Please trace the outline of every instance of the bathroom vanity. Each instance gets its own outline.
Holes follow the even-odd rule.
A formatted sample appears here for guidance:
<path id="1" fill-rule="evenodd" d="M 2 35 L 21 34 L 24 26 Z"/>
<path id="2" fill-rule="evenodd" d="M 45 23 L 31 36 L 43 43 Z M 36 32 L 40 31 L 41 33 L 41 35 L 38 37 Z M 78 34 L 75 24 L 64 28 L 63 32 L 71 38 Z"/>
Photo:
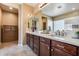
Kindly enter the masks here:
<path id="1" fill-rule="evenodd" d="M 26 33 L 27 40 L 26 38 L 27 44 L 37 55 L 42 56 L 78 56 L 79 54 L 79 40 L 77 39 L 72 39 L 68 38 L 70 39 L 63 38 L 55 37 L 45 34 L 41 34 L 32 32 L 30 32 Z"/>

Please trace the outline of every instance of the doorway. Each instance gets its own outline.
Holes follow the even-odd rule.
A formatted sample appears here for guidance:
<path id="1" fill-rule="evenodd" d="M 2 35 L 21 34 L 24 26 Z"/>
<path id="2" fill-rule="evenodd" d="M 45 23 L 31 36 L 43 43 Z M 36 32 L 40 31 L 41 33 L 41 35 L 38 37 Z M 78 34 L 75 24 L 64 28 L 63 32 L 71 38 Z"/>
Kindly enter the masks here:
<path id="1" fill-rule="evenodd" d="M 15 42 L 18 43 L 18 10 L 12 7 L 9 7 L 5 5 L 0 4 L 1 12 L 2 12 L 1 19 L 1 43 L 5 43 L 17 41 Z"/>

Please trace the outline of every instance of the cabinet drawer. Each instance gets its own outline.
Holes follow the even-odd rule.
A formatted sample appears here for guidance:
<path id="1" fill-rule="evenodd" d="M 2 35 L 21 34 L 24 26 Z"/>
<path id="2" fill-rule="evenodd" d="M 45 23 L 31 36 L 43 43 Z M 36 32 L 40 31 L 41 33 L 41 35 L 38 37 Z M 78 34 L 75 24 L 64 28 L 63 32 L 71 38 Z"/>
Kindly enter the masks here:
<path id="1" fill-rule="evenodd" d="M 74 46 L 64 43 L 57 41 L 52 41 L 51 46 L 52 47 L 54 47 L 58 49 L 63 50 L 63 51 L 72 55 L 76 55 L 76 51 L 77 51 L 75 46 Z"/>
<path id="2" fill-rule="evenodd" d="M 56 56 L 71 56 L 71 55 L 59 49 L 54 48 L 53 55 Z"/>
<path id="3" fill-rule="evenodd" d="M 50 39 L 45 38 L 41 37 L 40 36 L 40 41 L 49 45 L 50 45 Z"/>
<path id="4" fill-rule="evenodd" d="M 39 39 L 39 36 L 33 35 L 34 37 L 34 39 Z"/>

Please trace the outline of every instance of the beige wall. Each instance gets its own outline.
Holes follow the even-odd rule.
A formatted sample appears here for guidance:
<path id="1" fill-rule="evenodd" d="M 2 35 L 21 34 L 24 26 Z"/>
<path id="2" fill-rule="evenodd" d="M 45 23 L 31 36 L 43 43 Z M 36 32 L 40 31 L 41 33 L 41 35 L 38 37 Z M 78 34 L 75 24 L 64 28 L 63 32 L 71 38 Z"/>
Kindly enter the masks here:
<path id="1" fill-rule="evenodd" d="M 1 25 L 1 14 L 2 16 L 1 7 L 0 9 L 0 27 Z"/>
<path id="2" fill-rule="evenodd" d="M 15 3 L 1 3 L 7 6 L 19 9 L 19 5 L 21 4 Z"/>
<path id="3" fill-rule="evenodd" d="M 39 18 L 38 21 L 39 27 L 38 25 L 39 30 L 42 30 L 42 23 L 41 25 L 42 21 L 42 18 L 40 17 L 44 16 L 47 17 L 40 12 L 40 11 L 36 13 L 32 13 L 34 12 L 34 8 L 26 4 L 23 4 L 23 10 L 22 8 L 23 16 L 23 26 L 24 24 L 23 28 L 24 34 L 23 33 L 24 37 L 24 38 L 23 42 L 26 43 L 26 35 L 25 35 L 27 31 L 31 31 L 32 30 L 28 29 L 28 23 L 31 17 L 27 15 L 37 16 Z M 31 26 L 31 25 L 30 24 L 30 26 Z"/>
<path id="4" fill-rule="evenodd" d="M 39 25 L 38 27 L 40 31 L 41 30 L 43 29 L 43 25 L 42 22 L 43 24 L 42 17 L 44 17 L 48 18 L 49 17 L 45 15 L 40 11 L 36 13 L 35 16 L 37 16 L 39 19 L 39 23 L 38 21 Z"/>
<path id="5" fill-rule="evenodd" d="M 33 8 L 31 6 L 24 4 L 23 3 L 21 12 L 22 16 L 22 19 L 20 19 L 24 21 L 22 21 L 23 23 L 22 22 L 23 27 L 22 25 L 23 30 L 22 28 L 23 34 L 22 32 L 23 37 L 22 42 L 23 40 L 23 44 L 26 44 L 26 31 L 29 31 L 28 26 L 28 20 L 29 18 L 28 13 L 29 15 L 32 14 Z"/>
<path id="6" fill-rule="evenodd" d="M 22 10 L 21 11 L 23 12 L 21 12 L 23 23 L 22 25 L 24 26 L 22 27 L 23 29 L 22 28 L 23 34 L 22 32 L 23 38 L 22 42 L 23 40 L 23 44 L 26 44 L 26 33 L 27 31 L 31 31 L 32 30 L 28 29 L 28 23 L 30 19 L 29 20 L 30 16 L 27 15 L 37 16 L 38 17 L 38 21 L 39 27 L 38 25 L 39 30 L 42 30 L 42 16 L 47 17 L 49 17 L 45 15 L 40 12 L 40 11 L 36 13 L 33 12 L 35 12 L 33 7 L 30 6 L 26 4 L 23 4 L 22 6 Z"/>
<path id="7" fill-rule="evenodd" d="M 72 17 L 77 16 L 79 16 L 79 10 L 76 11 L 74 11 L 69 13 L 63 14 L 52 18 L 55 20 L 63 19 Z"/>
<path id="8" fill-rule="evenodd" d="M 1 41 L 1 21 L 2 17 L 1 19 L 2 14 L 1 7 L 0 9 L 0 43 Z"/>
<path id="9" fill-rule="evenodd" d="M 18 25 L 18 15 L 16 14 L 3 11 L 2 18 L 2 25 Z"/>
<path id="10" fill-rule="evenodd" d="M 30 16 L 27 15 L 33 15 L 33 7 L 32 7 L 28 5 L 25 5 L 24 3 L 23 8 L 23 14 L 24 12 L 23 18 L 25 21 L 25 23 L 26 31 L 30 30 L 28 28 L 28 23 Z"/>

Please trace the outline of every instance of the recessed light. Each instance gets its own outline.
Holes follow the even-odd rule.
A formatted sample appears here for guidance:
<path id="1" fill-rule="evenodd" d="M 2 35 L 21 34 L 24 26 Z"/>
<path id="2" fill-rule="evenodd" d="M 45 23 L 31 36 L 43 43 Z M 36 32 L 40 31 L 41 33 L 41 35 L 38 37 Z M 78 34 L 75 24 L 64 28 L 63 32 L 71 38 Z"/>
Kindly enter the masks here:
<path id="1" fill-rule="evenodd" d="M 77 8 L 72 8 L 72 10 L 75 10 Z"/>
<path id="2" fill-rule="evenodd" d="M 31 15 L 28 14 L 27 16 L 29 17 Z"/>
<path id="3" fill-rule="evenodd" d="M 9 9 L 14 9 L 11 7 L 9 7 Z"/>
<path id="4" fill-rule="evenodd" d="M 28 14 L 28 17 L 32 17 L 32 14 Z"/>

